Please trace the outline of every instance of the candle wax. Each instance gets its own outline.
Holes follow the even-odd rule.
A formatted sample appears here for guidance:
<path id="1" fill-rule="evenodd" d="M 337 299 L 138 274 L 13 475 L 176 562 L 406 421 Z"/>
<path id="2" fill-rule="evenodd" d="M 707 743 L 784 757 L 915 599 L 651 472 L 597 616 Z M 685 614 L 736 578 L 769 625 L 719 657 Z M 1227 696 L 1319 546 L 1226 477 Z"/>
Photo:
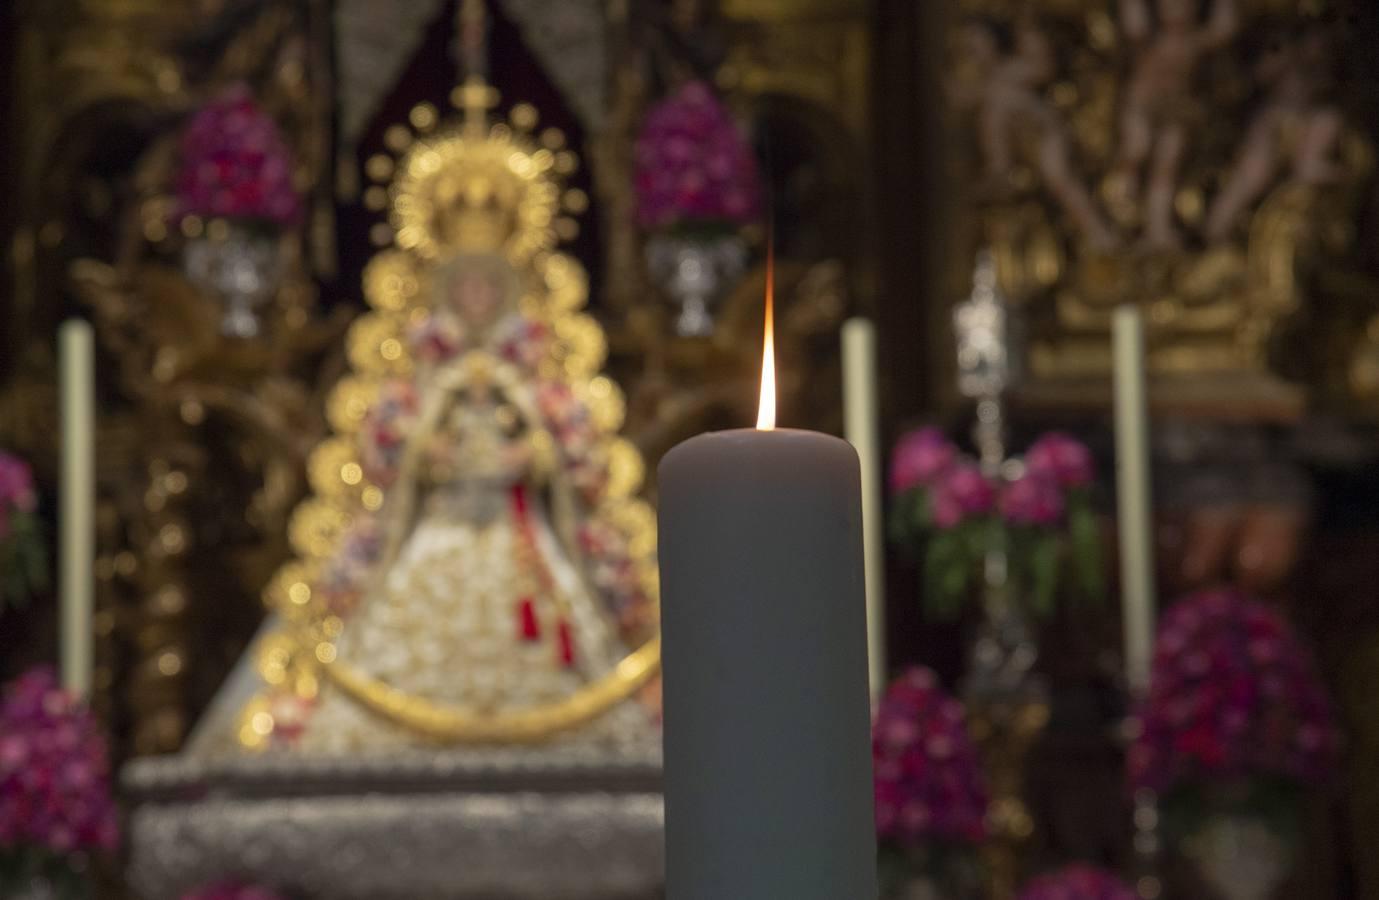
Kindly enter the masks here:
<path id="1" fill-rule="evenodd" d="M 822 434 L 792 430 L 740 430 L 699 435 L 670 451 L 659 469 L 665 732 L 667 900 L 868 900 L 877 896 L 859 472 L 857 453 L 846 442 Z"/>

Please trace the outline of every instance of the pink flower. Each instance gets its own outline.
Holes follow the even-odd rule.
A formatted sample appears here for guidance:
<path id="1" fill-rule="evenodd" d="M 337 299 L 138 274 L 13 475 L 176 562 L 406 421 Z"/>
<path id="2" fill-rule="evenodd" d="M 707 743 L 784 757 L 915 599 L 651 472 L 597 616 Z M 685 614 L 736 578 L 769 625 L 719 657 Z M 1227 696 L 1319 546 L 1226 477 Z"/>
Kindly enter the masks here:
<path id="1" fill-rule="evenodd" d="M 1025 453 L 1025 463 L 1029 472 L 1048 477 L 1063 488 L 1076 488 L 1088 486 L 1094 479 L 1094 465 L 1090 451 L 1085 444 L 1063 433 L 1054 431 L 1043 434 Z"/>
<path id="2" fill-rule="evenodd" d="M 22 512 L 32 512 L 36 509 L 37 499 L 32 473 L 28 464 L 18 457 L 0 450 L 0 508 L 9 507 Z"/>
<path id="3" fill-rule="evenodd" d="M 1110 872 L 1087 864 L 1073 864 L 1054 872 L 1031 880 L 1018 896 L 1018 900 L 1137 900 L 1137 894 L 1126 884 Z"/>
<path id="4" fill-rule="evenodd" d="M 893 493 L 901 493 L 916 487 L 926 487 L 955 461 L 958 455 L 957 449 L 938 428 L 926 427 L 907 433 L 898 441 L 893 453 L 890 476 L 890 486 Z"/>
<path id="5" fill-rule="evenodd" d="M 890 685 L 879 705 L 873 730 L 876 823 L 879 838 L 906 847 L 934 841 L 970 844 L 984 840 L 988 793 L 976 752 L 963 723 L 960 705 L 941 690 L 931 671 L 917 667 L 905 672 Z"/>
<path id="6" fill-rule="evenodd" d="M 941 529 L 951 528 L 972 517 L 990 512 L 994 504 L 995 490 L 975 463 L 961 462 L 946 470 L 933 481 L 929 498 L 931 519 L 934 525 Z"/>
<path id="7" fill-rule="evenodd" d="M 1002 516 L 1010 523 L 1015 525 L 1054 526 L 1062 518 L 1065 508 L 1064 497 L 1056 481 L 1046 476 L 1027 470 L 1022 476 L 1006 484 L 1001 494 L 1000 505 Z"/>

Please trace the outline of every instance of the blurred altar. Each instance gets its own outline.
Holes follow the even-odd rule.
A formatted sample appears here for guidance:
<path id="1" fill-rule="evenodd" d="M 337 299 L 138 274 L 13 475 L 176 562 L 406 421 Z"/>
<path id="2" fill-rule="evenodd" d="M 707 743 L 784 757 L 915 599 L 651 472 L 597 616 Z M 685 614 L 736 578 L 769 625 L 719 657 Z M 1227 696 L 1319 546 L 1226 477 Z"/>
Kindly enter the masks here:
<path id="1" fill-rule="evenodd" d="M 896 897 L 1123 896 L 1040 883 L 1081 862 L 1140 897 L 1379 898 L 1379 719 L 1379 610 L 1370 597 L 1379 568 L 1379 190 L 1379 11 L 1361 0 L 204 0 L 32 0 L 0 10 L 7 246 L 0 303 L 0 450 L 12 479 L 0 478 L 0 681 L 71 654 L 72 579 L 91 583 L 89 673 L 63 696 L 104 747 L 114 825 L 44 844 L 23 754 L 0 739 L 0 893 L 37 845 L 46 867 L 76 858 L 75 897 L 655 898 L 664 895 L 655 464 L 687 436 L 752 423 L 761 371 L 763 297 L 775 293 L 780 422 L 849 437 L 861 453 L 868 500 L 877 822 Z M 1118 313 L 1141 328 L 1148 382 L 1147 610 L 1138 605 L 1112 406 Z M 57 334 L 69 319 L 91 323 L 92 566 L 67 572 L 57 538 L 75 520 L 58 455 L 73 445 Z M 48 720 L 32 673 L 13 690 L 14 723 Z M 1278 871 L 1252 881 L 1238 873 L 1272 857 Z"/>

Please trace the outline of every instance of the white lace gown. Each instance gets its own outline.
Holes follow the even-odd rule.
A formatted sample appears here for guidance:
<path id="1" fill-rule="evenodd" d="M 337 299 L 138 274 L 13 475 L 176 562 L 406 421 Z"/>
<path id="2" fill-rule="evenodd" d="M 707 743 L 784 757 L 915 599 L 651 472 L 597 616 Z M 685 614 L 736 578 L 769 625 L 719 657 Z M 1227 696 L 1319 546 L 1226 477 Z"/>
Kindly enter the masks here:
<path id="1" fill-rule="evenodd" d="M 627 652 L 600 597 L 593 592 L 553 530 L 538 489 L 522 485 L 524 504 L 514 501 L 514 478 L 494 467 L 502 441 L 490 415 L 480 408 L 462 416 L 464 473 L 425 492 L 417 522 L 379 586 L 347 620 L 337 646 L 337 658 L 363 674 L 416 698 L 474 712 L 515 711 L 565 699 L 585 684 L 607 674 Z M 396 725 L 327 683 L 301 737 L 301 750 L 341 751 L 424 743 L 424 739 Z M 582 731 L 601 739 L 628 730 L 645 731 L 647 716 L 635 703 L 625 703 Z M 561 624 L 568 626 L 569 647 L 561 645 Z"/>

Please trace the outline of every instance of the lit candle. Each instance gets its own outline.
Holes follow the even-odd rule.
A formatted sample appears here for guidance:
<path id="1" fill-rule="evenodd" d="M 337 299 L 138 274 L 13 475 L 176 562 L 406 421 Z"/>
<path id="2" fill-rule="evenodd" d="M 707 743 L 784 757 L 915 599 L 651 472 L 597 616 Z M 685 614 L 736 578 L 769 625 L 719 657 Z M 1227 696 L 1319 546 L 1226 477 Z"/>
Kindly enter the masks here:
<path id="1" fill-rule="evenodd" d="M 1153 648 L 1156 597 L 1155 585 L 1145 349 L 1143 324 L 1139 309 L 1131 304 L 1116 308 L 1113 317 L 1114 397 L 1118 516 L 1126 678 L 1133 695 L 1141 695 L 1148 687 Z"/>
<path id="2" fill-rule="evenodd" d="M 94 544 L 94 345 L 92 328 L 84 320 L 65 321 L 59 332 L 62 454 L 60 488 L 60 560 L 59 577 L 61 674 L 64 687 L 79 696 L 88 696 L 91 687 Z"/>
<path id="3" fill-rule="evenodd" d="M 861 900 L 877 896 L 868 703 L 860 474 L 857 454 L 847 442 L 823 434 L 775 428 L 769 274 L 767 328 L 759 428 L 698 435 L 670 451 L 659 467 L 663 643 L 667 899 L 673 900 Z"/>
<path id="4" fill-rule="evenodd" d="M 845 435 L 859 455 L 861 476 L 869 670 L 869 682 L 873 703 L 880 697 L 886 683 L 884 537 L 878 404 L 876 388 L 876 341 L 874 324 L 865 318 L 853 318 L 844 323 L 841 334 L 844 399 Z"/>

